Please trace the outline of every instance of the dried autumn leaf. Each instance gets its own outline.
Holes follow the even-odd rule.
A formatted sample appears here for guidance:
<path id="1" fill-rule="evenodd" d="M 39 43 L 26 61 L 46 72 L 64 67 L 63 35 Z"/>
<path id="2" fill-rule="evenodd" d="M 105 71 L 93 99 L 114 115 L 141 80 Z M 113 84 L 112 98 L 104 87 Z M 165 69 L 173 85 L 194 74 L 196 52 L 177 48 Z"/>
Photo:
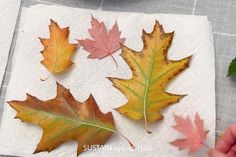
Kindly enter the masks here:
<path id="1" fill-rule="evenodd" d="M 111 78 L 111 80 L 114 84 L 114 86 L 124 93 L 127 97 L 128 101 L 125 105 L 122 106 L 117 109 L 120 113 L 126 115 L 131 118 L 137 120 L 144 119 L 145 129 L 150 133 L 152 132 L 148 130 L 147 123 L 157 121 L 162 119 L 161 110 L 171 104 L 178 102 L 184 95 L 171 94 L 165 91 L 165 88 L 169 82 L 181 72 L 188 67 L 190 62 L 191 56 L 177 61 L 167 59 L 167 51 L 171 44 L 174 33 L 165 33 L 161 25 L 156 21 L 153 32 L 149 33 L 143 32 L 142 38 L 144 45 L 143 49 L 139 52 L 133 50 L 123 45 L 121 46 L 122 52 L 121 56 L 124 58 L 132 70 L 133 74 L 132 78 L 128 80 L 123 80 L 115 78 Z"/>
<path id="2" fill-rule="evenodd" d="M 111 55 L 115 52 L 120 49 L 120 44 L 125 42 L 125 38 L 120 38 L 121 33 L 119 30 L 119 28 L 117 22 L 113 25 L 112 29 L 107 32 L 107 30 L 104 24 L 104 22 L 100 22 L 92 16 L 91 24 L 92 28 L 88 30 L 91 36 L 94 40 L 88 39 L 83 40 L 79 40 L 80 45 L 82 45 L 86 51 L 87 51 L 90 53 L 89 58 L 93 58 L 92 59 L 96 58 L 101 59 L 108 56 L 111 56 L 116 64 L 117 66 L 117 64 L 113 56 Z"/>
<path id="3" fill-rule="evenodd" d="M 35 153 L 46 151 L 50 152 L 51 151 L 63 143 L 72 140 L 78 141 L 77 153 L 79 154 L 85 151 L 84 147 L 86 144 L 90 149 L 94 145 L 103 145 L 110 138 L 113 133 L 119 134 L 128 140 L 128 139 L 118 132 L 116 130 L 115 125 L 113 120 L 113 116 L 111 112 L 104 114 L 100 111 L 93 97 L 91 95 L 85 102 L 81 103 L 74 99 L 70 91 L 59 84 L 57 84 L 57 96 L 53 99 L 45 101 L 42 101 L 33 96 L 27 94 L 27 99 L 24 101 L 13 101 L 9 102 L 10 106 L 16 110 L 17 112 L 16 118 L 18 118 L 25 122 L 33 123 L 40 126 L 43 130 L 43 134 L 41 140 L 37 146 Z M 132 142 L 128 141 L 132 146 Z"/>
<path id="4" fill-rule="evenodd" d="M 45 59 L 40 62 L 50 71 L 50 74 L 54 74 L 59 73 L 64 71 L 73 64 L 71 60 L 72 55 L 74 54 L 77 48 L 78 44 L 70 44 L 68 40 L 69 34 L 69 27 L 64 28 L 60 28 L 56 22 L 52 20 L 51 19 L 51 23 L 49 27 L 50 33 L 50 38 L 48 39 L 39 38 L 41 42 L 44 47 L 44 50 L 42 51 L 41 52 L 44 58 Z"/>
<path id="5" fill-rule="evenodd" d="M 205 145 L 204 142 L 206 138 L 209 131 L 204 130 L 204 123 L 202 119 L 200 117 L 198 113 L 196 113 L 195 117 L 194 124 L 192 122 L 190 118 L 188 116 L 185 120 L 184 118 L 180 116 L 174 115 L 175 120 L 177 124 L 174 126 L 172 127 L 175 129 L 179 132 L 183 134 L 186 138 L 182 139 L 178 139 L 170 143 L 173 145 L 179 148 L 180 150 L 185 149 L 189 149 L 189 154 L 191 154 L 198 151 L 201 147 L 201 146 Z M 193 125 L 195 124 L 195 126 Z"/>

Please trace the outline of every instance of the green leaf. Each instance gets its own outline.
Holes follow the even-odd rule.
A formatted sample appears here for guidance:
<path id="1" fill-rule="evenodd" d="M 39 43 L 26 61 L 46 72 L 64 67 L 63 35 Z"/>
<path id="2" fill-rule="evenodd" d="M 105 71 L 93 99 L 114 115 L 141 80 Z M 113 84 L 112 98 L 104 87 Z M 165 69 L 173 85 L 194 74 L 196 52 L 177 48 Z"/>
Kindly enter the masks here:
<path id="1" fill-rule="evenodd" d="M 228 75 L 226 76 L 231 76 L 236 74 L 236 58 L 234 58 L 231 63 L 228 70 Z"/>

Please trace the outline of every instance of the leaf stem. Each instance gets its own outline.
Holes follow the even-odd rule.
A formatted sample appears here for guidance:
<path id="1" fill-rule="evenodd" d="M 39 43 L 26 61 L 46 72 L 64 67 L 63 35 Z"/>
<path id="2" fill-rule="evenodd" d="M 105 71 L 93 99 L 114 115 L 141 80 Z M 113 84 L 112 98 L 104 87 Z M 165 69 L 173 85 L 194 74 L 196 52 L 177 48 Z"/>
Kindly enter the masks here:
<path id="1" fill-rule="evenodd" d="M 146 130 L 148 134 L 152 134 L 152 130 L 151 132 L 148 128 L 147 120 L 148 119 L 144 118 L 145 122 L 145 130 Z"/>
<path id="2" fill-rule="evenodd" d="M 203 143 L 201 144 L 207 148 L 207 149 L 211 149 L 207 144 Z"/>
<path id="3" fill-rule="evenodd" d="M 118 67 L 117 61 L 115 59 L 113 55 L 110 55 L 115 63 L 116 67 Z"/>
<path id="4" fill-rule="evenodd" d="M 45 81 L 49 79 L 51 77 L 52 73 L 52 71 L 47 77 L 43 79 L 41 77 L 40 79 L 41 81 Z"/>
<path id="5" fill-rule="evenodd" d="M 119 132 L 115 131 L 114 133 L 115 133 L 121 136 L 122 137 L 128 142 L 132 149 L 135 149 L 135 145 L 125 136 Z"/>

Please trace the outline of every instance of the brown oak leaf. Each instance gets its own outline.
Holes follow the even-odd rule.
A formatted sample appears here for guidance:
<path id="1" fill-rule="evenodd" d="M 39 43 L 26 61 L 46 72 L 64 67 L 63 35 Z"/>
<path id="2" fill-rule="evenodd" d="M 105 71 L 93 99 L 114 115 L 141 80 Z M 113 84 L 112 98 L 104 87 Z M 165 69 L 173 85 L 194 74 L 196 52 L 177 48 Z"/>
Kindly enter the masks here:
<path id="1" fill-rule="evenodd" d="M 116 131 L 112 113 L 109 112 L 105 114 L 100 111 L 96 102 L 92 95 L 86 101 L 81 103 L 74 98 L 68 89 L 64 88 L 61 84 L 57 84 L 57 94 L 55 98 L 50 100 L 44 101 L 40 100 L 37 98 L 28 94 L 27 95 L 27 99 L 24 101 L 18 101 L 14 100 L 9 102 L 10 106 L 16 110 L 17 112 L 16 118 L 20 119 L 21 121 L 26 122 L 33 123 L 40 126 L 43 130 L 43 134 L 41 139 L 34 153 L 45 151 L 49 152 L 56 148 L 63 143 L 72 140 L 78 141 L 77 153 L 79 154 L 85 151 L 84 147 L 85 145 L 90 148 L 94 145 L 101 145 L 105 144 L 112 135 L 114 133 L 121 135 L 123 137 L 133 146 L 129 140 L 123 135 Z"/>

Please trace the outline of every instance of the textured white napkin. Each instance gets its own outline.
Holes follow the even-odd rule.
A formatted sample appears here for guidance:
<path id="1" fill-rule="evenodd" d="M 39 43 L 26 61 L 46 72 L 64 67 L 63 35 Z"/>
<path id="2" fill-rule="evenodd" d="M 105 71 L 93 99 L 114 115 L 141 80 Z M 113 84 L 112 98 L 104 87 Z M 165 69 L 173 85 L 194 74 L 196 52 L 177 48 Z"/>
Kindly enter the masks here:
<path id="1" fill-rule="evenodd" d="M 118 130 L 129 137 L 132 142 L 136 145 L 137 149 L 132 151 L 125 140 L 114 134 L 107 144 L 113 151 L 106 150 L 106 149 L 90 152 L 86 152 L 80 155 L 82 157 L 106 157 L 110 156 L 117 157 L 153 157 L 153 155 L 160 157 L 187 157 L 187 151 L 179 151 L 174 147 L 169 144 L 169 142 L 181 137 L 171 126 L 175 124 L 173 117 L 173 113 L 185 116 L 190 114 L 191 118 L 197 111 L 204 119 L 206 124 L 206 128 L 211 131 L 207 139 L 207 144 L 214 147 L 215 135 L 215 82 L 214 51 L 211 26 L 206 17 L 178 15 L 149 14 L 112 12 L 95 11 L 58 6 L 37 5 L 27 9 L 27 17 L 22 28 L 24 33 L 21 33 L 17 45 L 19 45 L 15 52 L 12 74 L 6 96 L 6 101 L 15 100 L 24 100 L 27 92 L 43 100 L 51 99 L 55 97 L 56 93 L 56 81 L 69 88 L 76 99 L 80 101 L 85 101 L 91 92 L 94 96 L 102 112 L 113 111 L 115 122 Z M 113 87 L 111 82 L 105 77 L 112 77 L 131 78 L 131 72 L 124 60 L 119 56 L 120 51 L 114 54 L 114 56 L 118 62 L 119 67 L 117 68 L 112 59 L 108 57 L 101 60 L 96 60 L 87 59 L 88 53 L 81 47 L 73 58 L 74 66 L 67 72 L 56 77 L 52 77 L 48 80 L 43 82 L 39 79 L 48 76 L 48 71 L 40 63 L 43 56 L 39 53 L 43 48 L 37 37 L 42 37 L 46 38 L 49 36 L 48 27 L 51 18 L 58 22 L 61 27 L 70 26 L 70 40 L 73 44 L 78 39 L 90 37 L 87 30 L 90 26 L 90 22 L 91 14 L 100 20 L 103 20 L 108 28 L 111 28 L 116 19 L 122 33 L 122 37 L 126 38 L 125 45 L 136 50 L 141 50 L 143 45 L 141 38 L 142 28 L 148 32 L 152 31 L 156 19 L 162 23 L 166 32 L 175 31 L 175 36 L 169 54 L 169 59 L 179 59 L 193 54 L 193 57 L 190 68 L 176 78 L 171 84 L 168 89 L 169 92 L 181 94 L 189 94 L 181 102 L 170 107 L 163 111 L 165 118 L 162 122 L 151 125 L 152 134 L 148 135 L 143 128 L 143 122 L 137 123 L 121 115 L 112 109 L 124 104 L 127 101 L 126 98 L 120 91 Z M 20 120 L 14 119 L 16 112 L 5 103 L 5 107 L 0 134 L 0 154 L 45 157 L 76 157 L 76 142 L 68 142 L 62 145 L 50 153 L 45 152 L 34 155 L 32 155 L 42 135 L 42 130 L 38 127 L 34 125 L 20 122 Z M 205 157 L 206 152 L 203 150 L 194 156 Z"/>
<path id="2" fill-rule="evenodd" d="M 0 42 L 0 51 L 1 49 L 0 56 L 0 83 L 1 85 L 2 81 L 6 66 L 8 58 L 8 56 L 11 44 L 17 18 L 20 6 L 21 0 L 0 0 Z"/>

